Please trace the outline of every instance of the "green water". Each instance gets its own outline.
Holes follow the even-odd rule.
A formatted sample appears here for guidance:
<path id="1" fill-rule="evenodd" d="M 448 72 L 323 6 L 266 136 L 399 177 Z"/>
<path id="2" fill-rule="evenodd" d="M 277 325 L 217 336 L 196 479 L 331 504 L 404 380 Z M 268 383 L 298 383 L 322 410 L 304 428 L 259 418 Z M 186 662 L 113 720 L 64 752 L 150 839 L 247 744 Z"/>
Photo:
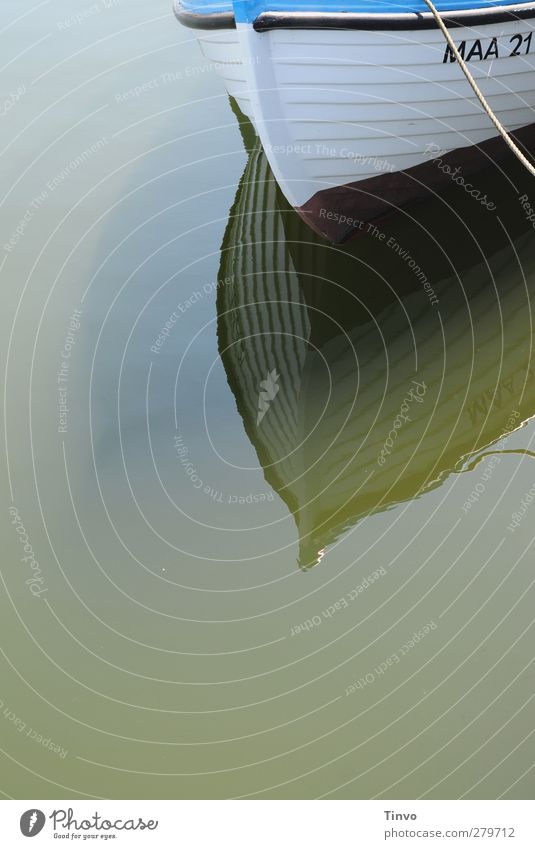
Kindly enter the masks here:
<path id="1" fill-rule="evenodd" d="M 477 185 L 497 206 L 490 212 L 456 185 L 385 220 L 342 249 L 321 242 L 287 209 L 247 126 L 240 126 L 213 68 L 202 57 L 192 34 L 176 25 L 167 2 L 44 2 L 27 9 L 5 0 L 2 27 L 1 349 L 6 429 L 1 453 L 3 506 L 0 602 L 0 790 L 6 798 L 533 798 L 535 774 L 533 629 L 534 395 L 532 308 L 535 292 L 535 240 L 517 196 L 531 189 L 519 165 L 478 174 Z"/>

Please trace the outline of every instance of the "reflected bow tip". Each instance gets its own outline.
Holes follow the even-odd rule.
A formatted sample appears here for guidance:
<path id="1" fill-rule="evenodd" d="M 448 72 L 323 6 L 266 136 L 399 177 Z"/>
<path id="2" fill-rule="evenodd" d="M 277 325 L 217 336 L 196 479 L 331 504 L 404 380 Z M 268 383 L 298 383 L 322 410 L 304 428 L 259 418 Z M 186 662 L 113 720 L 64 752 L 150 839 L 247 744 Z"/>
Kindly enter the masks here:
<path id="1" fill-rule="evenodd" d="M 306 571 L 318 565 L 323 559 L 326 552 L 326 548 L 320 548 L 318 551 L 317 544 L 313 541 L 304 543 L 301 541 L 298 560 L 298 564 L 301 570 Z"/>

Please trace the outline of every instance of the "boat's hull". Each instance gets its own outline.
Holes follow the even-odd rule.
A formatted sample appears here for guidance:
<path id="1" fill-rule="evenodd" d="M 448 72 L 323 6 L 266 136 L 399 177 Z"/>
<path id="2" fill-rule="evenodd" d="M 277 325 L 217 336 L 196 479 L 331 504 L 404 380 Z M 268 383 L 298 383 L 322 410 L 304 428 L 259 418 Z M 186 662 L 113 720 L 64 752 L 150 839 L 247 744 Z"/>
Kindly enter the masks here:
<path id="1" fill-rule="evenodd" d="M 229 29 L 199 30 L 197 35 L 202 52 L 223 80 L 227 91 L 237 102 L 241 110 L 254 125 L 254 117 L 252 113 L 251 101 L 246 71 L 246 66 L 238 32 L 234 27 Z"/>
<path id="2" fill-rule="evenodd" d="M 371 222 L 414 201 L 434 193 L 454 182 L 465 190 L 483 210 L 495 211 L 496 206 L 493 200 L 480 186 L 477 179 L 477 171 L 493 162 L 498 162 L 511 153 L 504 140 L 499 136 L 494 136 L 481 143 L 457 149 L 446 154 L 437 154 L 435 159 L 424 162 L 409 169 L 380 175 L 349 184 L 321 189 L 305 204 L 296 210 L 315 231 L 334 242 L 342 243 L 372 228 Z M 535 122 L 511 134 L 516 142 L 527 151 L 535 147 Z"/>
<path id="3" fill-rule="evenodd" d="M 459 151 L 457 179 L 466 176 L 479 164 L 471 149 L 497 137 L 497 132 L 480 105 L 456 61 L 451 61 L 442 33 L 436 28 L 402 29 L 306 29 L 278 27 L 260 33 L 250 24 L 238 24 L 237 28 L 201 34 L 204 53 L 216 64 L 229 90 L 256 128 L 275 176 L 289 201 L 316 229 L 335 240 L 347 238 L 356 226 L 338 226 L 340 216 L 365 221 L 380 214 L 392 204 L 401 205 L 424 191 L 428 182 L 433 189 L 451 177 L 442 166 L 445 160 L 455 165 L 454 151 Z M 509 131 L 516 131 L 534 124 L 535 90 L 535 37 L 531 38 L 533 20 L 509 18 L 475 26 L 459 26 L 451 30 L 457 45 L 461 45 L 470 68 L 491 108 Z M 485 154 L 498 156 L 503 145 L 491 145 Z"/>

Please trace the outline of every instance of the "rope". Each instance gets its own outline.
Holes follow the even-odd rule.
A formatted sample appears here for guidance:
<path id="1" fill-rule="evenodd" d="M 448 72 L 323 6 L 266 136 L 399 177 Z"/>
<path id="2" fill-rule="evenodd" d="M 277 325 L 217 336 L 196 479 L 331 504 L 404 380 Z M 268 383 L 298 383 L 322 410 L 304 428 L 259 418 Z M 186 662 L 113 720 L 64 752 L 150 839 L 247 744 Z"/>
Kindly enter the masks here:
<path id="1" fill-rule="evenodd" d="M 427 6 L 430 10 L 437 24 L 441 30 L 450 48 L 461 68 L 467 80 L 484 109 L 498 131 L 510 149 L 531 174 L 535 177 L 535 168 L 532 164 L 524 155 L 509 135 L 507 131 L 500 122 L 487 102 L 454 42 L 439 13 L 431 0 L 424 0 Z"/>

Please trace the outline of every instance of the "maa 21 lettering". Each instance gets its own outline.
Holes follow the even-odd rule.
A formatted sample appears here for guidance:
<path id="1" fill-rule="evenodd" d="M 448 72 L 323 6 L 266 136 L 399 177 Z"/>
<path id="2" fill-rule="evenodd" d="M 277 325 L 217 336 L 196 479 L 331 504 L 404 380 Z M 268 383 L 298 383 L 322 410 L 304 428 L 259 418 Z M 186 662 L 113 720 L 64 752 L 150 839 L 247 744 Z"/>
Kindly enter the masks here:
<path id="1" fill-rule="evenodd" d="M 479 60 L 483 61 L 504 56 L 510 57 L 515 56 L 525 55 L 529 53 L 532 41 L 532 31 L 527 34 L 515 34 L 509 39 L 507 47 L 503 44 L 498 45 L 498 39 L 494 36 L 486 45 L 479 39 L 468 41 L 463 40 L 457 47 L 460 55 L 466 62 L 475 60 Z M 448 44 L 443 57 L 443 63 L 456 62 L 456 57 Z"/>

